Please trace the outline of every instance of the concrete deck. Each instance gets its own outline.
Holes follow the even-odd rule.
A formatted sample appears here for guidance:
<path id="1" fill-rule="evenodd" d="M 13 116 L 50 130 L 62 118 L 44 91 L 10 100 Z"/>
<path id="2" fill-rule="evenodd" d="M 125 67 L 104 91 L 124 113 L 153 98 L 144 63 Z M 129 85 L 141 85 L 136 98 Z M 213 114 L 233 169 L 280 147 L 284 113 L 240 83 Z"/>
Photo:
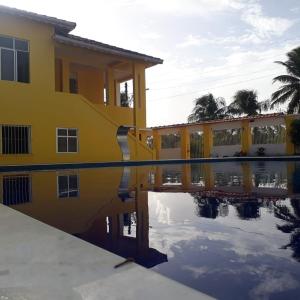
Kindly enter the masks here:
<path id="1" fill-rule="evenodd" d="M 141 299 L 145 300 L 162 299 L 195 299 L 199 300 L 212 298 L 162 276 L 152 271 L 141 267 L 134 263 L 129 263 L 115 269 L 114 266 L 125 260 L 124 259 L 79 239 L 0 204 L 0 299 L 15 300 L 46 300 L 85 299 L 90 300 L 109 299 Z"/>

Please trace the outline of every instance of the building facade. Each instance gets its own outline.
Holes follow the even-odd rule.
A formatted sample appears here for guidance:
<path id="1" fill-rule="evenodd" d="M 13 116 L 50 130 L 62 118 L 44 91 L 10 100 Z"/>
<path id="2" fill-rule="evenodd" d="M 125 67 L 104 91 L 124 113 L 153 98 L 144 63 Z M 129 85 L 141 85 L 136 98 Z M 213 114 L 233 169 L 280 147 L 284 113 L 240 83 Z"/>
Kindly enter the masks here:
<path id="1" fill-rule="evenodd" d="M 0 165 L 19 165 L 111 161 L 122 161 L 122 153 L 117 140 L 117 132 L 121 125 L 132 129 L 127 138 L 131 159 L 154 159 L 153 152 L 146 144 L 143 133 L 146 127 L 146 98 L 145 69 L 163 62 L 161 59 L 75 36 L 69 33 L 76 27 L 75 23 L 20 10 L 0 6 L 0 131 Z M 120 86 L 130 80 L 132 89 L 131 103 L 125 102 Z"/>

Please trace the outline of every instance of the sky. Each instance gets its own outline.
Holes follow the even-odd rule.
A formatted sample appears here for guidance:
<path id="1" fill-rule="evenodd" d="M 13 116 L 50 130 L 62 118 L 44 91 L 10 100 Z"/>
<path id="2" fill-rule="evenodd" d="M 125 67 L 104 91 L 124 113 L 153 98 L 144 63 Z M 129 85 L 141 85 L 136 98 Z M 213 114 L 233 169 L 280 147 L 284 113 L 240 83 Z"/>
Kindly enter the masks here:
<path id="1" fill-rule="evenodd" d="M 300 45 L 300 0 L 294 0 L 150 0 L 105 0 L 65 1 L 0 0 L 0 4 L 27 10 L 77 22 L 77 28 L 71 33 L 164 59 L 164 64 L 149 68 L 146 73 L 147 83 L 147 126 L 174 124 L 187 122 L 187 118 L 193 108 L 195 99 L 210 92 L 216 97 L 224 97 L 228 105 L 238 89 L 256 89 L 260 101 L 267 100 L 279 85 L 272 84 L 272 78 L 286 72 L 283 67 L 273 62 L 279 60 L 286 61 L 286 53 Z"/>

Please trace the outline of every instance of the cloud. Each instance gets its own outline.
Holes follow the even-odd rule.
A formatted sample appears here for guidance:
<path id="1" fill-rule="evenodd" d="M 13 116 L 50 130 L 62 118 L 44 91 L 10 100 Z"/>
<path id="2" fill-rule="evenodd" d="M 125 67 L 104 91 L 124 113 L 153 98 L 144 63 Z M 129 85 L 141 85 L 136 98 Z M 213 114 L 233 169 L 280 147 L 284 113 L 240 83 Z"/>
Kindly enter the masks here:
<path id="1" fill-rule="evenodd" d="M 244 6 L 242 15 L 241 20 L 252 27 L 254 31 L 259 37 L 264 38 L 268 38 L 272 36 L 280 36 L 284 34 L 287 30 L 295 24 L 295 20 L 285 19 L 287 18 L 264 16 L 261 5 L 257 3 L 251 3 Z"/>
<path id="2" fill-rule="evenodd" d="M 152 40 L 157 40 L 162 38 L 162 35 L 156 32 L 145 32 L 147 33 L 143 33 L 139 36 L 143 39 Z"/>

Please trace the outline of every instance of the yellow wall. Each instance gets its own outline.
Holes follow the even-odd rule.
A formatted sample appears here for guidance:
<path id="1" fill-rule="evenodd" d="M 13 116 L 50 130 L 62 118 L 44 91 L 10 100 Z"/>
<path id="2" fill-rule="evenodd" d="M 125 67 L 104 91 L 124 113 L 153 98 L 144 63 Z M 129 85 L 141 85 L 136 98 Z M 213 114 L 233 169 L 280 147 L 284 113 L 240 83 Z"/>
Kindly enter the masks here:
<path id="1" fill-rule="evenodd" d="M 100 73 L 94 69 L 91 73 L 93 80 L 88 77 L 84 78 L 87 70 L 80 70 L 80 76 L 83 80 L 79 88 L 91 101 L 87 101 L 83 96 L 59 92 L 54 92 L 59 83 L 55 78 L 55 57 L 54 44 L 52 39 L 53 29 L 49 26 L 13 17 L 1 16 L 0 21 L 0 34 L 30 40 L 30 85 L 16 82 L 0 81 L 0 124 L 17 125 L 32 125 L 32 154 L 24 155 L 0 155 L 0 165 L 21 164 L 56 163 L 114 161 L 122 159 L 121 154 L 116 138 L 117 127 L 124 125 L 123 118 L 130 122 L 129 111 L 126 115 L 119 113 L 117 107 L 114 113 L 110 114 L 110 108 L 105 112 L 103 107 L 99 108 L 91 102 L 100 102 L 101 94 L 88 89 L 94 87 L 101 78 Z M 79 129 L 79 153 L 56 154 L 56 127 L 75 128 Z M 153 152 L 143 144 L 138 142 L 139 156 L 135 156 L 135 138 L 130 135 L 130 148 L 132 152 L 132 159 L 153 159 Z M 56 70 L 57 74 L 63 74 L 63 70 Z M 128 109 L 133 115 L 133 110 Z"/>

